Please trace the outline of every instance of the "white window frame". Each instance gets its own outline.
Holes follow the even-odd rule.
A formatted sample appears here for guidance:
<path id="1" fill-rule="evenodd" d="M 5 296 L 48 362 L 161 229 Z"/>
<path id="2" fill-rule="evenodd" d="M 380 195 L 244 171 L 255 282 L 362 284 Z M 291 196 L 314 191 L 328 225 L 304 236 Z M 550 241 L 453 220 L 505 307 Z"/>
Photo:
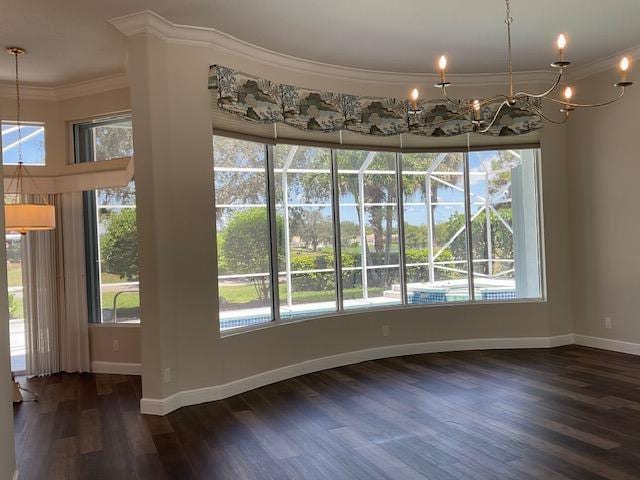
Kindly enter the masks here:
<path id="1" fill-rule="evenodd" d="M 331 203 L 334 227 L 334 266 L 336 290 L 337 310 L 284 319 L 280 318 L 279 281 L 280 274 L 277 263 L 277 235 L 275 221 L 270 220 L 271 250 L 270 272 L 266 272 L 271 278 L 271 307 L 272 317 L 270 321 L 246 326 L 221 329 L 219 320 L 218 326 L 221 337 L 239 334 L 255 330 L 321 318 L 356 314 L 360 312 L 368 312 L 439 307 L 459 307 L 471 305 L 535 303 L 545 303 L 547 299 L 541 165 L 540 145 L 525 145 L 499 146 L 492 148 L 448 150 L 442 154 L 458 153 L 463 155 L 464 197 L 465 224 L 464 231 L 467 255 L 467 259 L 456 263 L 466 263 L 466 270 L 469 293 L 469 300 L 423 304 L 407 303 L 406 268 L 410 266 L 428 265 L 432 273 L 435 268 L 449 268 L 444 266 L 437 267 L 437 252 L 429 248 L 429 264 L 406 264 L 406 253 L 404 233 L 404 198 L 402 186 L 402 178 L 404 174 L 402 167 L 402 150 L 395 151 L 396 201 L 393 205 L 397 208 L 399 255 L 399 265 L 377 266 L 369 268 L 400 268 L 401 302 L 397 304 L 365 306 L 358 308 L 345 308 L 342 293 L 341 241 L 339 211 L 341 206 L 362 206 L 363 198 L 357 203 L 351 204 L 339 203 L 338 180 L 338 172 L 344 174 L 345 170 L 338 171 L 336 154 L 338 150 L 354 150 L 354 148 L 329 147 L 325 145 L 302 145 L 290 144 L 294 146 L 315 146 L 319 148 L 329 148 L 331 157 L 331 169 L 324 173 L 331 173 L 332 194 Z M 539 286 L 540 295 L 536 297 L 490 300 L 483 300 L 475 298 L 473 263 L 487 261 L 483 259 L 474 260 L 472 255 L 471 198 L 469 177 L 474 173 L 469 171 L 469 153 L 483 150 L 497 151 L 512 150 L 534 150 L 534 173 L 536 180 L 536 217 L 538 238 Z M 275 189 L 275 176 L 305 169 L 291 169 L 291 171 L 281 168 L 274 169 L 274 144 L 261 142 L 257 140 L 248 140 L 264 145 L 266 151 L 268 204 L 250 205 L 267 207 L 271 218 L 275 219 L 276 206 Z M 218 167 L 213 171 L 258 170 L 246 167 Z M 428 150 L 424 151 L 411 150 L 407 153 L 435 153 Z M 348 268 L 366 271 L 367 266 L 361 266 Z M 287 262 L 287 275 L 294 273 Z M 366 283 L 363 279 L 363 291 L 366 291 Z M 220 208 L 228 205 L 215 205 L 214 208 Z M 372 149 L 368 150 L 375 153 L 380 150 Z M 316 270 L 309 270 L 304 273 L 316 272 Z M 304 206 L 317 206 L 314 204 Z M 354 174 L 360 173 L 354 170 Z"/>

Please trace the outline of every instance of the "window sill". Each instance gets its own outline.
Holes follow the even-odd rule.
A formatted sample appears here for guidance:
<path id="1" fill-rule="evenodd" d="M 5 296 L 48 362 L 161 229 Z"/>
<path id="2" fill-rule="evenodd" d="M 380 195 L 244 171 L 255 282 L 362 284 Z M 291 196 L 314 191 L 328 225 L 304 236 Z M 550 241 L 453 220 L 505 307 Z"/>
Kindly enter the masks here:
<path id="1" fill-rule="evenodd" d="M 355 308 L 347 310 L 288 320 L 274 320 L 259 324 L 219 331 L 220 338 L 224 338 L 264 329 L 305 322 L 310 320 L 325 319 L 350 315 L 355 315 L 390 311 L 395 312 L 399 311 L 436 308 L 451 307 L 486 306 L 520 304 L 532 304 L 547 303 L 547 297 L 541 297 L 537 298 L 529 298 L 512 300 L 494 301 L 466 301 L 442 303 L 435 303 L 426 305 L 422 304 L 410 304 L 387 306 L 371 308 Z"/>
<path id="2" fill-rule="evenodd" d="M 138 321 L 134 322 L 124 323 L 126 322 L 118 323 L 88 323 L 90 328 L 103 328 L 107 327 L 126 328 L 139 328 L 142 322 Z"/>

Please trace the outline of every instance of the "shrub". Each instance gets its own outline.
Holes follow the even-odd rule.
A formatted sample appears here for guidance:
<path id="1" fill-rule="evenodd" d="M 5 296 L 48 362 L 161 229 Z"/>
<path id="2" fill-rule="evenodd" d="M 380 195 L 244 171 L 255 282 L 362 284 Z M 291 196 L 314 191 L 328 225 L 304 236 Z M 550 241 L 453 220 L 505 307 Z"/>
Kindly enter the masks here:
<path id="1" fill-rule="evenodd" d="M 10 293 L 8 295 L 8 301 L 9 317 L 12 319 L 17 318 L 18 309 L 19 307 L 18 302 L 15 295 Z"/>
<path id="2" fill-rule="evenodd" d="M 110 215 L 106 222 L 106 229 L 104 234 L 101 239 L 103 259 L 103 267 L 106 272 L 112 273 L 117 275 L 122 279 L 129 281 L 137 280 L 139 275 L 138 268 L 138 253 L 136 217 L 136 210 L 127 208 Z"/>

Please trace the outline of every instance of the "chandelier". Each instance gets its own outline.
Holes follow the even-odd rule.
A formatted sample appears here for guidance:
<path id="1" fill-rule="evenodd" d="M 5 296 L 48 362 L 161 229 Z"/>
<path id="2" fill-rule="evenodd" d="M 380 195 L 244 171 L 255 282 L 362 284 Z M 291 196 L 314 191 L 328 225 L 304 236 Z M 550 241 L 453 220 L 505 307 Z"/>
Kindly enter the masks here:
<path id="1" fill-rule="evenodd" d="M 577 103 L 572 101 L 574 93 L 570 86 L 565 87 L 562 100 L 551 96 L 561 84 L 565 70 L 572 63 L 564 58 L 567 41 L 565 34 L 560 34 L 557 39 L 558 59 L 549 65 L 558 71 L 555 82 L 548 89 L 540 93 L 531 93 L 523 91 L 515 92 L 513 80 L 511 32 L 512 21 L 510 0 L 505 0 L 506 6 L 506 16 L 504 21 L 507 29 L 508 94 L 500 94 L 485 100 L 476 99 L 469 101 L 449 98 L 446 89 L 452 85 L 446 78 L 447 59 L 444 55 L 439 58 L 438 67 L 440 74 L 440 81 L 433 86 L 441 89 L 445 100 L 460 107 L 455 117 L 472 116 L 473 130 L 479 133 L 485 133 L 489 131 L 499 117 L 503 109 L 516 107 L 530 112 L 553 124 L 562 124 L 567 121 L 571 112 L 577 109 L 600 107 L 612 104 L 622 98 L 626 88 L 632 86 L 633 82 L 627 79 L 630 62 L 628 57 L 623 57 L 619 62 L 620 80 L 613 85 L 619 89 L 617 96 L 610 100 L 598 103 Z M 542 99 L 560 105 L 560 111 L 564 114 L 561 120 L 553 119 L 544 114 L 540 106 Z M 421 113 L 418 103 L 419 93 L 418 89 L 414 88 L 411 93 L 409 115 L 415 115 Z M 488 120 L 481 119 L 484 106 L 492 104 Z M 496 110 L 493 104 L 498 105 Z"/>
<path id="2" fill-rule="evenodd" d="M 23 235 L 30 231 L 51 230 L 55 228 L 55 207 L 45 202 L 41 204 L 25 201 L 24 180 L 28 179 L 35 185 L 26 168 L 22 159 L 22 144 L 20 92 L 18 62 L 19 56 L 25 54 L 25 50 L 19 47 L 7 47 L 7 52 L 15 57 L 16 116 L 17 135 L 18 163 L 16 170 L 7 189 L 7 193 L 17 193 L 17 203 L 5 204 L 5 231 L 18 232 Z"/>

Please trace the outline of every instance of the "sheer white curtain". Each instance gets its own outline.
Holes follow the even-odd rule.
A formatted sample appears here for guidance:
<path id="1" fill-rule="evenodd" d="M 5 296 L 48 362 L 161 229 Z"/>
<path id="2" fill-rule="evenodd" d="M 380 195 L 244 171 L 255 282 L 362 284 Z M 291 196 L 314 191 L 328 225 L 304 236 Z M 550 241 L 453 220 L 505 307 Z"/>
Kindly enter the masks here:
<path id="1" fill-rule="evenodd" d="M 59 199 L 57 239 L 58 257 L 59 310 L 61 319 L 59 332 L 60 346 L 60 370 L 68 372 L 90 372 L 90 357 L 89 346 L 85 256 L 84 251 L 84 234 L 83 201 L 81 192 L 58 194 Z"/>
<path id="2" fill-rule="evenodd" d="M 48 203 L 56 205 L 57 225 L 55 231 L 29 232 L 22 241 L 24 301 L 27 375 L 45 375 L 61 371 L 89 371 L 89 355 L 86 304 L 86 294 L 79 294 L 85 284 L 84 265 L 78 266 L 78 247 L 82 244 L 82 202 L 80 194 L 48 195 Z"/>
<path id="3" fill-rule="evenodd" d="M 57 273 L 56 231 L 28 232 L 22 241 L 23 295 L 25 321 L 26 363 L 28 375 L 45 375 L 59 371 L 58 339 L 59 327 Z"/>

